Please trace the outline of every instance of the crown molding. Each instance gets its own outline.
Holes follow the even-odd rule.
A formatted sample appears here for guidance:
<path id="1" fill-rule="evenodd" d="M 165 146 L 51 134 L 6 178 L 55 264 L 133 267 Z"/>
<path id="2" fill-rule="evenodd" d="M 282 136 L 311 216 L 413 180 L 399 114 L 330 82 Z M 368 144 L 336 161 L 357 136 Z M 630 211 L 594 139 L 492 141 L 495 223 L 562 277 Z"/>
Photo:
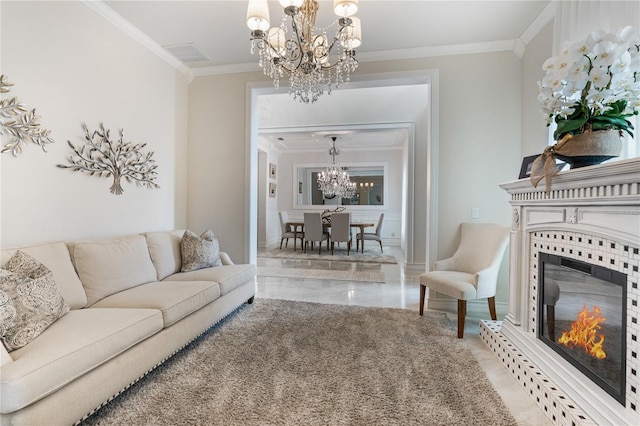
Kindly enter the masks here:
<path id="1" fill-rule="evenodd" d="M 108 6 L 101 0 L 81 0 L 84 5 L 88 7 L 146 48 L 157 56 L 165 61 L 177 70 L 187 76 L 190 82 L 193 78 L 193 74 L 190 68 L 182 62 L 169 53 L 161 46 L 140 30 Z"/>
<path id="2" fill-rule="evenodd" d="M 502 40 L 498 41 L 451 45 L 433 46 L 385 51 L 371 52 L 366 52 L 358 54 L 357 58 L 359 62 L 373 62 L 395 60 L 402 60 L 445 56 L 506 51 L 513 50 L 514 44 L 514 40 Z"/>
<path id="3" fill-rule="evenodd" d="M 555 17 L 556 9 L 556 1 L 551 1 L 536 18 L 532 23 L 523 33 L 520 37 L 520 39 L 525 46 L 529 44 L 536 35 L 542 30 L 544 26 L 548 23 Z"/>
<path id="4" fill-rule="evenodd" d="M 384 51 L 357 53 L 358 62 L 365 63 L 372 62 L 413 59 L 442 56 L 493 52 L 514 50 L 516 40 L 504 40 L 498 41 L 466 44 L 425 47 Z M 229 74 L 247 72 L 256 72 L 262 70 L 257 64 L 257 62 L 193 68 L 192 72 L 195 77 L 200 76 Z"/>
<path id="5" fill-rule="evenodd" d="M 218 65 L 202 67 L 196 67 L 191 70 L 195 77 L 202 76 L 215 75 L 230 74 L 248 72 L 255 72 L 263 70 L 258 65 L 257 60 L 256 62 L 225 65 Z"/>

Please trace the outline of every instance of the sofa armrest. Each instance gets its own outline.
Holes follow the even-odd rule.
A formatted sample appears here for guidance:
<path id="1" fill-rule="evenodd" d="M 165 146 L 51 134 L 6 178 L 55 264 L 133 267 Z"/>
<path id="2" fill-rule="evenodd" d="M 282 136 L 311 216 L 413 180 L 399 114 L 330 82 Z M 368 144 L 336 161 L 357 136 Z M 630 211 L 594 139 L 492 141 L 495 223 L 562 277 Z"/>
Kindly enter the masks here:
<path id="1" fill-rule="evenodd" d="M 234 262 L 231 260 L 229 255 L 225 252 L 220 252 L 219 255 L 223 265 L 234 265 Z"/>

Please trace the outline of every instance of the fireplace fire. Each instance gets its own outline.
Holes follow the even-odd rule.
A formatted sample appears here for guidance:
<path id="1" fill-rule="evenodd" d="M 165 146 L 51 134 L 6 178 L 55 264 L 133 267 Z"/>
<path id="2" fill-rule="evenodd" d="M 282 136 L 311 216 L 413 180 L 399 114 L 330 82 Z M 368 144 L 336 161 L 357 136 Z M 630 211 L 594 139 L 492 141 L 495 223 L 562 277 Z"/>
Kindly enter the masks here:
<path id="1" fill-rule="evenodd" d="M 569 348 L 577 347 L 581 348 L 588 354 L 598 359 L 602 359 L 606 358 L 606 353 L 603 348 L 605 338 L 604 334 L 598 333 L 601 329 L 600 323 L 606 321 L 606 318 L 602 317 L 600 308 L 596 306 L 593 307 L 593 312 L 589 312 L 586 303 L 578 315 L 578 319 L 571 325 L 571 329 L 562 333 L 557 342 Z"/>
<path id="2" fill-rule="evenodd" d="M 560 256 L 539 252 L 539 281 L 538 338 L 558 353 L 624 406 L 625 401 L 626 329 L 626 275 L 609 269 Z"/>

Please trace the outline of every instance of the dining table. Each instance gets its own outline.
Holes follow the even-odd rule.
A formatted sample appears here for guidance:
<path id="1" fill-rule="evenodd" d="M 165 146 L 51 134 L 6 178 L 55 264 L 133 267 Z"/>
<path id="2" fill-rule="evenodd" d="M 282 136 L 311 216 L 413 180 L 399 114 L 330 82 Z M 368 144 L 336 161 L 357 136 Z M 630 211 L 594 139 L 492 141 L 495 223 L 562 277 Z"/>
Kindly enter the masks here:
<path id="1" fill-rule="evenodd" d="M 297 238 L 297 232 L 304 232 L 304 220 L 291 220 L 286 222 L 286 225 L 290 226 L 293 230 L 294 234 L 294 251 L 296 251 L 296 246 L 295 242 Z M 375 227 L 376 225 L 375 223 L 367 222 L 351 222 L 350 227 L 359 229 L 360 233 L 364 233 L 364 229 L 368 227 Z M 332 227 L 330 222 L 323 222 L 323 227 L 328 228 Z"/>

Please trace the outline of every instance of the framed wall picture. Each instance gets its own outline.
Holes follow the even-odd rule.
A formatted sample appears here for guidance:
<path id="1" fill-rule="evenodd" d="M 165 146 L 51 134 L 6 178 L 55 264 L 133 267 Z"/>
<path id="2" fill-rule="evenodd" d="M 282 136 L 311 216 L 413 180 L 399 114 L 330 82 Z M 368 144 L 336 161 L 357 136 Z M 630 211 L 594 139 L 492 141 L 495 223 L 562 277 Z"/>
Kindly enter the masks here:
<path id="1" fill-rule="evenodd" d="M 272 163 L 269 163 L 269 174 L 270 178 L 275 179 L 276 177 L 276 165 Z"/>
<path id="2" fill-rule="evenodd" d="M 521 179 L 530 177 L 531 173 L 532 166 L 534 161 L 540 154 L 536 155 L 534 155 L 525 157 L 523 158 L 519 176 L 518 178 Z"/>
<path id="3" fill-rule="evenodd" d="M 269 186 L 269 197 L 274 198 L 276 194 L 276 184 L 274 183 L 270 183 Z"/>

